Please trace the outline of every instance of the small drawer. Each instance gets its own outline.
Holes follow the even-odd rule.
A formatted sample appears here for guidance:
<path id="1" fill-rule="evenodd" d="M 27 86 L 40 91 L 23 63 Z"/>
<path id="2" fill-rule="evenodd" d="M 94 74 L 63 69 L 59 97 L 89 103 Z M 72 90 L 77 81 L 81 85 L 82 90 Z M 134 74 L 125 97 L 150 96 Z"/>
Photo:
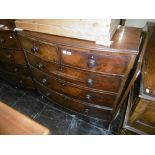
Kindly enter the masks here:
<path id="1" fill-rule="evenodd" d="M 30 89 L 34 89 L 33 81 L 32 81 L 31 77 L 22 76 L 17 74 L 14 74 L 10 72 L 2 71 L 1 69 L 0 73 L 1 71 L 0 77 L 2 78 L 9 83 L 13 85 L 15 85 L 21 87 L 27 88 Z"/>
<path id="2" fill-rule="evenodd" d="M 54 62 L 58 62 L 59 61 L 58 54 L 58 50 L 56 46 L 56 45 L 40 41 L 34 40 L 36 39 L 28 38 L 23 36 L 19 36 L 19 38 L 23 48 L 24 49 L 28 52 L 30 52 L 36 55 L 45 59 L 50 60 Z"/>
<path id="3" fill-rule="evenodd" d="M 18 65 L 10 63 L 0 61 L 0 70 L 2 70 L 14 73 L 20 75 L 26 76 L 30 76 L 30 72 L 28 68 L 27 67 L 27 66 Z"/>
<path id="4" fill-rule="evenodd" d="M 18 41 L 16 37 L 13 33 L 5 31 L 1 31 L 0 34 L 0 43 L 2 47 L 2 48 L 15 49 L 20 49 L 20 45 L 19 47 Z"/>
<path id="5" fill-rule="evenodd" d="M 32 68 L 33 76 L 34 74 L 34 79 L 51 89 L 58 92 L 63 94 L 65 95 L 69 95 L 69 96 L 86 102 L 92 104 L 99 106 L 101 106 L 112 109 L 114 103 L 117 95 L 116 94 L 102 93 L 88 90 L 77 87 L 79 86 L 69 84 L 64 81 L 54 78 L 56 77 L 48 76 L 48 75 L 43 73 L 36 69 Z"/>
<path id="6" fill-rule="evenodd" d="M 117 74 L 121 74 L 121 75 L 125 74 L 126 71 L 129 63 L 130 61 L 130 56 L 127 56 L 119 54 L 116 55 L 111 52 L 107 52 L 110 54 L 105 54 L 102 52 L 91 52 L 78 49 L 65 48 L 61 48 L 62 62 L 62 64 L 72 66 L 83 69 L 95 72 L 104 73 Z"/>
<path id="7" fill-rule="evenodd" d="M 23 51 L 10 50 L 6 49 L 0 49 L 0 58 L 2 61 L 9 62 L 17 64 L 20 64 L 25 65 L 26 63 L 26 61 L 25 56 Z"/>
<path id="8" fill-rule="evenodd" d="M 111 76 L 94 73 L 89 71 L 85 71 L 78 69 L 70 67 L 62 66 L 61 67 L 58 65 L 49 61 L 44 60 L 32 54 L 28 53 L 27 54 L 28 60 L 31 65 L 36 68 L 48 74 L 69 82 L 85 87 L 102 90 L 105 91 L 114 92 L 118 92 L 120 85 L 122 81 L 121 77 Z"/>
<path id="9" fill-rule="evenodd" d="M 45 96 L 52 101 L 53 101 L 57 104 L 75 112 L 79 113 L 86 116 L 95 118 L 107 121 L 109 121 L 111 117 L 111 110 L 107 110 L 94 107 L 89 106 L 85 103 L 78 100 L 76 100 L 65 95 L 61 94 L 46 87 L 38 83 L 37 84 L 37 88 L 41 94 Z"/>

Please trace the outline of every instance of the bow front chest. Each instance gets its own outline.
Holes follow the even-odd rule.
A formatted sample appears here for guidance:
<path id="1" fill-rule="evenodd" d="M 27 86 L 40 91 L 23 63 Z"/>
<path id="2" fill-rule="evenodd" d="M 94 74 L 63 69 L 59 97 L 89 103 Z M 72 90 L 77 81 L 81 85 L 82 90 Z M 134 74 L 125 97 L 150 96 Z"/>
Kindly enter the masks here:
<path id="1" fill-rule="evenodd" d="M 120 26 L 112 39 L 109 46 L 98 45 L 94 42 L 58 36 L 30 31 L 26 31 L 26 30 L 18 32 L 18 36 L 33 76 L 36 87 L 40 93 L 61 106 L 90 118 L 95 118 L 109 123 L 116 113 L 118 105 L 129 75 L 139 54 L 139 48 L 141 41 L 141 29 L 135 28 L 131 28 Z"/>

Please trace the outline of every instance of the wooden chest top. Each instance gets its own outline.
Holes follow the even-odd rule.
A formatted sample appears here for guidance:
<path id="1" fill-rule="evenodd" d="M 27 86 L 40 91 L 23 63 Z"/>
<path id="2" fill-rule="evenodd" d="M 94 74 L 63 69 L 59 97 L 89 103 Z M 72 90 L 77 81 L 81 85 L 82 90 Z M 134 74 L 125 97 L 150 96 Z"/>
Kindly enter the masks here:
<path id="1" fill-rule="evenodd" d="M 41 38 L 47 41 L 52 42 L 58 44 L 75 47 L 88 49 L 101 51 L 103 50 L 116 52 L 129 53 L 133 53 L 138 54 L 139 50 L 140 40 L 141 32 L 143 31 L 139 28 L 126 27 L 120 26 L 117 30 L 110 43 L 109 46 L 107 46 L 99 45 L 92 41 L 88 41 L 76 39 L 53 35 L 29 31 L 24 31 L 20 32 L 21 35 L 37 37 L 35 38 Z"/>

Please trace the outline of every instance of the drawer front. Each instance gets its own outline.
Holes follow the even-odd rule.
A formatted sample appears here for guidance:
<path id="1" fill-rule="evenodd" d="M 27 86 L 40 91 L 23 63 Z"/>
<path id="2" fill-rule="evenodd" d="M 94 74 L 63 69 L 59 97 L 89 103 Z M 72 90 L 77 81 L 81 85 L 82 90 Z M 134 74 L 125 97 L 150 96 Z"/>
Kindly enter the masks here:
<path id="1" fill-rule="evenodd" d="M 13 33 L 1 32 L 0 35 L 0 43 L 2 47 L 3 48 L 16 49 L 20 49 L 18 42 L 15 35 Z"/>
<path id="2" fill-rule="evenodd" d="M 13 64 L 14 60 L 14 51 L 8 50 L 0 49 L 0 60 L 7 62 L 12 62 Z"/>
<path id="3" fill-rule="evenodd" d="M 109 54 L 96 54 L 94 51 L 94 54 L 90 52 L 86 51 L 82 51 L 74 50 L 66 48 L 67 49 L 61 49 L 62 58 L 62 62 L 64 65 L 68 65 L 84 69 L 89 70 L 95 72 L 105 73 L 118 74 L 125 74 L 126 71 L 131 57 L 122 55 L 121 54 L 116 56 L 113 53 Z M 100 53 L 102 53 L 101 51 Z"/>
<path id="4" fill-rule="evenodd" d="M 12 50 L 0 49 L 0 58 L 2 61 L 9 62 L 17 64 L 21 64 L 25 65 L 26 63 L 26 61 L 25 56 L 23 51 L 16 51 Z"/>
<path id="5" fill-rule="evenodd" d="M 9 73 L 11 72 L 0 71 L 1 73 L 0 72 L 0 77 L 7 81 L 8 83 L 21 87 L 29 88 L 30 89 L 34 89 L 33 81 L 32 81 L 31 77 L 20 76 L 17 74 Z"/>
<path id="6" fill-rule="evenodd" d="M 128 125 L 146 134 L 153 134 L 154 136 L 155 132 L 155 102 L 143 99 L 140 99 L 137 105 L 132 114 L 129 118 L 128 121 Z"/>
<path id="7" fill-rule="evenodd" d="M 14 60 L 15 64 L 27 65 L 26 64 L 26 59 L 23 51 L 14 51 Z"/>
<path id="8" fill-rule="evenodd" d="M 37 88 L 41 94 L 45 96 L 51 100 L 56 102 L 56 104 L 58 104 L 63 107 L 73 111 L 76 112 L 80 113 L 86 116 L 97 118 L 104 120 L 109 120 L 111 116 L 111 112 L 110 110 L 106 110 L 93 107 L 91 107 L 77 100 L 75 100 L 71 98 L 59 93 L 49 89 L 50 88 L 45 87 L 42 85 L 38 83 L 37 86 Z"/>
<path id="9" fill-rule="evenodd" d="M 85 87 L 102 90 L 112 92 L 118 92 L 122 79 L 119 77 L 100 75 L 102 74 L 96 74 L 92 72 L 86 71 L 81 70 L 69 67 L 63 66 L 60 67 L 60 66 L 54 63 L 49 62 L 44 60 L 29 53 L 27 53 L 28 59 L 30 64 L 35 67 L 44 72 L 50 75 L 52 75 L 56 76 L 56 77 L 72 83 Z"/>
<path id="10" fill-rule="evenodd" d="M 49 60 L 50 60 L 54 62 L 58 62 L 59 60 L 58 54 L 58 50 L 56 46 L 52 44 L 46 43 L 39 41 L 37 41 L 33 39 L 28 38 L 21 36 L 19 36 L 21 44 L 22 44 L 23 49 L 27 50 L 27 51 L 31 52 L 36 55 L 46 59 Z"/>
<path id="11" fill-rule="evenodd" d="M 20 75 L 26 76 L 30 76 L 30 72 L 28 68 L 27 67 L 27 66 L 18 65 L 10 63 L 2 62 L 0 60 L 0 70 L 2 70 L 14 73 Z"/>
<path id="12" fill-rule="evenodd" d="M 88 90 L 83 89 L 73 86 L 68 83 L 64 82 L 66 81 L 59 80 L 53 77 L 43 73 L 36 69 L 32 69 L 33 71 L 34 78 L 39 82 L 53 90 L 63 94 L 68 95 L 76 99 L 82 100 L 89 103 L 101 106 L 112 108 L 115 100 L 116 99 L 116 95 L 112 94 L 105 94 Z"/>

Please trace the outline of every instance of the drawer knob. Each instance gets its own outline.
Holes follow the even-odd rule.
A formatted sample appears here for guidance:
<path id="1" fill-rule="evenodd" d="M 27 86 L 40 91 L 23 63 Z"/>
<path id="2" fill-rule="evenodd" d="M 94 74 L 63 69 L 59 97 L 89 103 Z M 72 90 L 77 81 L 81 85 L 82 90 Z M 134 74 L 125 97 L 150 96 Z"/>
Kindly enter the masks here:
<path id="1" fill-rule="evenodd" d="M 62 86 L 66 86 L 66 84 L 65 83 L 61 83 Z"/>
<path id="2" fill-rule="evenodd" d="M 88 113 L 89 110 L 87 109 L 85 109 L 85 113 Z"/>
<path id="3" fill-rule="evenodd" d="M 40 64 L 39 62 L 38 67 L 40 70 L 43 66 L 43 64 L 41 63 Z"/>
<path id="4" fill-rule="evenodd" d="M 31 50 L 34 54 L 35 53 L 39 51 L 39 48 L 35 46 L 31 48 Z"/>
<path id="5" fill-rule="evenodd" d="M 23 84 L 23 81 L 21 80 L 18 82 L 21 84 Z"/>
<path id="6" fill-rule="evenodd" d="M 93 84 L 93 79 L 89 78 L 87 80 L 87 86 L 91 87 Z"/>
<path id="7" fill-rule="evenodd" d="M 47 81 L 48 80 L 44 78 L 43 80 L 42 78 L 42 83 L 46 83 Z"/>
<path id="8" fill-rule="evenodd" d="M 9 54 L 7 57 L 8 57 L 9 59 L 13 56 Z"/>
<path id="9" fill-rule="evenodd" d="M 92 96 L 88 94 L 85 96 L 88 101 L 90 101 L 92 97 L 90 97 Z"/>
<path id="10" fill-rule="evenodd" d="M 50 96 L 51 94 L 52 93 L 48 92 L 47 91 L 46 96 Z"/>
<path id="11" fill-rule="evenodd" d="M 17 72 L 18 70 L 18 68 L 16 68 L 15 67 L 14 72 Z"/>
<path id="12" fill-rule="evenodd" d="M 90 58 L 88 62 L 88 67 L 91 68 L 95 67 L 96 66 L 96 62 L 93 58 L 92 56 L 91 60 Z"/>
<path id="13" fill-rule="evenodd" d="M 4 43 L 6 41 L 2 38 L 0 38 L 0 43 Z"/>

